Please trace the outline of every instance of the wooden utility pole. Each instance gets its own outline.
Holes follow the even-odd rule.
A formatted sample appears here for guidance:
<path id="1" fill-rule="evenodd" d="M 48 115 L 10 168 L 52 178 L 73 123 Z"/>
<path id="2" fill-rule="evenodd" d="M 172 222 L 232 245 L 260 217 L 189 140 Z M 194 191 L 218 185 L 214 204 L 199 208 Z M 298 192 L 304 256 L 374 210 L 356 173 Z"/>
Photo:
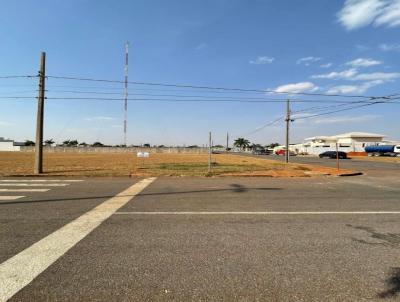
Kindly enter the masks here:
<path id="1" fill-rule="evenodd" d="M 226 142 L 226 151 L 230 150 L 229 149 L 229 134 L 227 131 Z"/>
<path id="2" fill-rule="evenodd" d="M 34 174 L 41 174 L 43 171 L 43 133 L 44 111 L 45 89 L 45 71 L 46 53 L 42 51 L 41 55 L 39 77 L 38 101 L 37 119 L 36 132 L 35 155 L 35 159 Z"/>
<path id="3" fill-rule="evenodd" d="M 208 167 L 208 171 L 210 174 L 211 170 L 211 162 L 212 146 L 212 135 L 210 130 L 209 135 L 209 154 Z"/>
<path id="4" fill-rule="evenodd" d="M 285 118 L 286 124 L 286 143 L 285 158 L 285 162 L 288 163 L 289 161 L 289 128 L 291 119 L 290 118 L 290 102 L 288 98 L 287 102 L 286 115 L 286 120 Z"/>

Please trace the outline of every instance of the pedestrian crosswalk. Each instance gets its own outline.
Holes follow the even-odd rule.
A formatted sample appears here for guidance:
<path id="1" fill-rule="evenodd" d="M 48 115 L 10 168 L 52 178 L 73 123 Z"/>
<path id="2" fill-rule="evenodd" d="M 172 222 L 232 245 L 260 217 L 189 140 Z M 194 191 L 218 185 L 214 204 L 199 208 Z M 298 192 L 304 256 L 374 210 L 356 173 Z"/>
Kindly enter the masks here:
<path id="1" fill-rule="evenodd" d="M 0 203 L 2 202 L 13 201 L 27 197 L 35 196 L 35 193 L 44 193 L 56 188 L 69 186 L 70 184 L 77 183 L 83 181 L 78 179 L 27 179 L 0 179 Z"/>

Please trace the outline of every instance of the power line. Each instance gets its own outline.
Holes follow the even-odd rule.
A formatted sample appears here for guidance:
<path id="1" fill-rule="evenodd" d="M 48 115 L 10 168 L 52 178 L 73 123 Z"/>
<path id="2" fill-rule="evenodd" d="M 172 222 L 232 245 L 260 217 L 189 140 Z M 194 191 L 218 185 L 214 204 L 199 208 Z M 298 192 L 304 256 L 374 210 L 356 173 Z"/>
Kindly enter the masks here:
<path id="1" fill-rule="evenodd" d="M 138 85 L 158 86 L 169 87 L 190 88 L 201 89 L 216 90 L 233 91 L 252 92 L 271 93 L 280 94 L 317 96 L 332 97 L 360 98 L 367 98 L 369 99 L 374 98 L 378 98 L 373 96 L 357 95 L 350 95 L 328 94 L 317 93 L 295 92 L 284 91 L 268 90 L 254 89 L 234 88 L 218 87 L 204 86 L 200 86 L 180 84 L 157 83 L 149 82 L 144 82 L 130 81 L 127 83 Z M 86 81 L 98 82 L 113 83 L 125 83 L 124 81 L 116 80 L 97 79 L 91 78 L 70 77 L 64 76 L 47 76 L 48 78 L 69 80 Z"/>
<path id="2" fill-rule="evenodd" d="M 348 108 L 341 109 L 333 111 L 321 113 L 319 114 L 310 115 L 301 117 L 295 118 L 295 120 L 304 119 L 306 119 L 321 116 L 335 113 L 345 111 L 359 108 L 369 106 L 376 104 L 377 103 L 370 103 L 368 104 L 364 104 L 355 106 Z"/>
<path id="3" fill-rule="evenodd" d="M 37 75 L 34 76 L 30 75 L 9 75 L 7 76 L 0 76 L 0 79 L 10 79 L 25 78 L 37 78 Z"/>
<path id="4" fill-rule="evenodd" d="M 175 97 L 182 98 L 180 97 L 195 98 L 213 98 L 218 99 L 241 100 L 270 100 L 285 101 L 285 99 L 280 98 L 258 97 L 251 97 L 239 98 L 230 96 L 226 96 L 192 95 L 170 94 L 157 94 L 135 93 L 130 93 L 130 95 L 143 96 L 169 97 Z M 110 95 L 123 95 L 123 93 L 112 92 L 92 91 L 65 90 L 45 90 L 50 93 L 55 92 L 67 93 L 78 94 L 89 94 Z M 316 100 L 300 99 L 296 98 L 295 100 L 307 102 L 328 102 L 330 101 Z M 343 103 L 368 102 L 368 100 L 353 101 L 349 102 L 344 100 Z"/>
<path id="5" fill-rule="evenodd" d="M 180 102 L 227 102 L 250 103 L 281 103 L 286 101 L 282 99 L 258 100 L 234 99 L 176 99 L 154 98 L 128 98 L 128 101 L 141 101 Z M 124 100 L 124 98 L 88 97 L 48 97 L 45 99 L 52 100 L 94 100 L 119 101 Z M 348 104 L 352 104 L 352 102 L 345 101 L 331 100 L 324 101 L 318 100 L 307 100 L 295 99 L 291 101 L 294 103 L 333 103 Z M 366 101 L 356 101 L 353 103 L 360 103 L 371 102 Z M 386 102 L 389 103 L 396 103 L 394 102 Z M 380 102 L 373 102 L 376 103 L 382 103 Z"/>

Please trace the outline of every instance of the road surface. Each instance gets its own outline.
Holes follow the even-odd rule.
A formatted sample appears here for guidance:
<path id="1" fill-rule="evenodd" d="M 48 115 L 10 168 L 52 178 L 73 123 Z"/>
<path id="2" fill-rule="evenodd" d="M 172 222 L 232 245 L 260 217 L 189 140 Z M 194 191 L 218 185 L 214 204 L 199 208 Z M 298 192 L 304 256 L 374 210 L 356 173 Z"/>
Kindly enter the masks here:
<path id="1" fill-rule="evenodd" d="M 26 196 L 21 198 L 0 200 L 0 301 L 122 301 L 364 301 L 397 300 L 400 289 L 400 178 L 391 178 L 388 170 L 387 177 L 370 175 L 344 178 L 333 177 L 284 179 L 262 178 L 164 178 L 146 180 L 123 178 L 91 178 L 73 182 L 56 179 L 34 186 L 29 186 L 31 179 L 0 179 L 1 189 L 45 189 L 49 191 L 0 191 L 0 196 Z M 50 184 L 68 184 L 61 186 L 46 186 Z"/>

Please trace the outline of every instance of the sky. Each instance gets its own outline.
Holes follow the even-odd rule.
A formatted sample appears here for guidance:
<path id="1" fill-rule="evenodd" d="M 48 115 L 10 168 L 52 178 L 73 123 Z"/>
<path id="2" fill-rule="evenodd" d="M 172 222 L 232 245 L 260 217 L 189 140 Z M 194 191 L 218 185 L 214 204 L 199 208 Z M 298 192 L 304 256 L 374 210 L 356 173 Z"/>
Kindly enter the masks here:
<path id="1" fill-rule="evenodd" d="M 259 92 L 247 92 L 164 86 L 129 84 L 128 123 L 127 143 L 137 145 L 147 143 L 154 145 L 202 145 L 207 143 L 208 132 L 212 131 L 214 144 L 224 144 L 227 131 L 231 138 L 244 137 L 255 143 L 284 142 L 285 132 L 283 117 L 286 109 L 285 99 L 290 97 L 294 120 L 291 124 L 291 142 L 301 142 L 307 137 L 357 131 L 385 134 L 388 139 L 400 140 L 399 103 L 378 104 L 340 111 L 351 106 L 340 102 L 364 101 L 372 99 L 344 97 L 350 95 L 373 97 L 400 94 L 400 0 L 252 0 L 168 0 L 107 1 L 103 0 L 35 1 L 18 0 L 1 2 L 0 16 L 0 136 L 20 141 L 35 139 L 37 78 L 5 79 L 1 76 L 20 75 L 38 75 L 40 52 L 46 51 L 46 93 L 44 138 L 61 142 L 67 138 L 89 143 L 100 141 L 107 144 L 123 144 L 123 83 L 57 79 L 50 76 L 102 79 L 124 81 L 125 42 L 129 40 L 129 82 L 182 84 L 200 86 L 253 89 Z M 328 94 L 337 96 L 304 96 L 295 93 Z M 278 102 L 252 102 L 277 98 Z M 316 116 L 325 110 L 339 112 Z M 217 101 L 222 100 L 246 100 L 251 102 Z M 279 94 L 275 92 L 289 92 L 292 94 Z M 314 102 L 299 102 L 303 99 Z M 332 106 L 326 109 L 317 106 Z"/>

